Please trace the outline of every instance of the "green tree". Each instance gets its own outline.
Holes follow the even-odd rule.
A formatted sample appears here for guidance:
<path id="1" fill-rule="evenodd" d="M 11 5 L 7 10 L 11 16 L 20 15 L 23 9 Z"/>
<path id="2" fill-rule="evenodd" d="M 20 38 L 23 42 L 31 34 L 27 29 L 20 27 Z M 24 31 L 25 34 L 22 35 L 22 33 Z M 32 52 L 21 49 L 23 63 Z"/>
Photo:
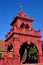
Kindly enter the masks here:
<path id="1" fill-rule="evenodd" d="M 2 54 L 0 51 L 0 59 Z"/>
<path id="2" fill-rule="evenodd" d="M 32 63 L 35 63 L 37 59 L 37 50 L 35 46 L 32 47 L 31 46 L 28 54 L 30 60 L 31 59 L 30 61 L 32 61 Z"/>

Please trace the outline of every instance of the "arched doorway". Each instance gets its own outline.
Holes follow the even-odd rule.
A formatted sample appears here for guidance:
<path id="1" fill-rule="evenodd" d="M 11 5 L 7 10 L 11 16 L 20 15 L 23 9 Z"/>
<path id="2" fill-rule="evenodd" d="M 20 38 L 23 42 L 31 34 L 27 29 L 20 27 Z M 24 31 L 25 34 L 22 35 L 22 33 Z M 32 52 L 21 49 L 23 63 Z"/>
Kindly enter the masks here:
<path id="1" fill-rule="evenodd" d="M 37 53 L 38 51 L 36 47 L 32 42 L 29 44 L 26 42 L 24 42 L 20 47 L 19 51 L 20 55 L 20 61 L 22 64 L 29 63 L 37 63 Z"/>

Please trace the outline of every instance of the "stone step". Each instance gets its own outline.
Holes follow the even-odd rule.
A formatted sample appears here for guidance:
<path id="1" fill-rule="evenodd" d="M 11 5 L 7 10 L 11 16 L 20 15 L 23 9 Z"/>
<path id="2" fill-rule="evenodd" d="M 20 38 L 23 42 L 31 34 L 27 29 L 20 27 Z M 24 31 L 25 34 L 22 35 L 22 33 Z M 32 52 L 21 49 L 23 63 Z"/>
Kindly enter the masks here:
<path id="1" fill-rule="evenodd" d="M 43 65 L 43 63 L 39 63 L 37 64 L 20 64 L 23 65 Z"/>

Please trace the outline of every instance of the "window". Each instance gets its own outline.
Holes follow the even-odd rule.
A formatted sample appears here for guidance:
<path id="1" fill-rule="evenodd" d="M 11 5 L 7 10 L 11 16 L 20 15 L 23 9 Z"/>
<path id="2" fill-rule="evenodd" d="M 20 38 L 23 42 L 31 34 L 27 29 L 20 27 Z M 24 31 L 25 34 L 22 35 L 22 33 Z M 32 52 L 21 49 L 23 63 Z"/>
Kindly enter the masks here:
<path id="1" fill-rule="evenodd" d="M 25 27 L 25 24 L 23 22 L 20 27 L 23 28 Z"/>
<path id="2" fill-rule="evenodd" d="M 28 28 L 26 29 L 30 28 L 28 24 L 27 25 L 26 23 L 25 28 Z"/>

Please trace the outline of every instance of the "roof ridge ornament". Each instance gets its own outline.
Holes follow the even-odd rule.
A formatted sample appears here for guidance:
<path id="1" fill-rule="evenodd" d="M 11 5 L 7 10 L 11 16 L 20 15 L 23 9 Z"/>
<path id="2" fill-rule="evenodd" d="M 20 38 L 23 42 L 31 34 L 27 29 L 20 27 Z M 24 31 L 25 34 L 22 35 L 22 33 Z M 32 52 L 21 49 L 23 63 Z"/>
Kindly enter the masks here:
<path id="1" fill-rule="evenodd" d="M 20 7 L 20 13 L 23 13 L 22 6 L 21 4 Z"/>

